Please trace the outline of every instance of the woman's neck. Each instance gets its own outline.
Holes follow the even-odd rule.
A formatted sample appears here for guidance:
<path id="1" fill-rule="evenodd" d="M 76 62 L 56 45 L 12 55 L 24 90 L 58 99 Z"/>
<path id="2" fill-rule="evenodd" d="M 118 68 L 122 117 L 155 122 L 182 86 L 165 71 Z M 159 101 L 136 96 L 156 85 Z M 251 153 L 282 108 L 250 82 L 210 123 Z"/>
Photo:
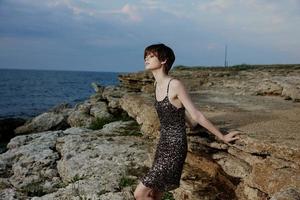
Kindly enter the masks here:
<path id="1" fill-rule="evenodd" d="M 167 78 L 170 76 L 166 74 L 161 70 L 163 68 L 161 68 L 157 70 L 153 70 L 152 73 L 154 77 L 156 82 L 158 85 L 162 85 L 162 84 L 166 79 Z"/>

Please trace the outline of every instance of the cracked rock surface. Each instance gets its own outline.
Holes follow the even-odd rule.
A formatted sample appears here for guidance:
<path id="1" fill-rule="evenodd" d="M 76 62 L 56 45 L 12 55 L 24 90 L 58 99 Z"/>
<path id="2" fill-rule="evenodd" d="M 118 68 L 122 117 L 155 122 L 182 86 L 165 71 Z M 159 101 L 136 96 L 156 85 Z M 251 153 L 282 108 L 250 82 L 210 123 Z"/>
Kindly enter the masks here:
<path id="1" fill-rule="evenodd" d="M 69 199 L 77 197 L 82 198 L 107 199 L 132 199 L 132 194 L 135 182 L 129 186 L 121 184 L 123 180 L 137 180 L 137 176 L 143 173 L 141 170 L 146 166 L 143 163 L 147 156 L 146 147 L 147 143 L 142 140 L 140 136 L 127 136 L 119 132 L 114 135 L 109 134 L 105 131 L 74 127 L 61 131 L 50 131 L 18 136 L 12 139 L 8 145 L 8 151 L 0 155 L 0 170 L 1 174 L 0 185 L 0 199 Z M 114 122 L 115 130 L 134 122 L 126 122 Z"/>

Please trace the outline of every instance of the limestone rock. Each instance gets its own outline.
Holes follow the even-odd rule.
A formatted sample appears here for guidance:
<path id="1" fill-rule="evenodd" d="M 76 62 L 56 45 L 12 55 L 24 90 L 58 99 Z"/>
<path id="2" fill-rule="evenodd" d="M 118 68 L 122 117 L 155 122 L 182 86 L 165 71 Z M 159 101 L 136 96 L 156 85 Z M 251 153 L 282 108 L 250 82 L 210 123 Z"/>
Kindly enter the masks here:
<path id="1" fill-rule="evenodd" d="M 145 173 L 135 169 L 142 169 L 144 160 L 146 159 L 146 147 L 147 143 L 140 137 L 129 137 L 118 132 L 105 135 L 101 130 L 94 131 L 89 129 L 83 128 L 73 127 L 62 131 L 50 131 L 18 136 L 13 138 L 8 145 L 9 150 L 0 155 L 0 186 L 0 197 L 15 199 L 54 199 L 68 198 L 125 199 L 123 198 L 132 199 L 133 195 L 123 188 L 122 179 L 130 177 L 136 182 L 130 186 L 131 190 L 136 186 L 138 177 Z M 122 122 L 124 127 L 129 122 Z M 109 130 L 115 131 L 117 128 Z"/>
<path id="2" fill-rule="evenodd" d="M 108 111 L 107 104 L 105 102 L 101 101 L 99 102 L 97 102 L 91 106 L 90 111 L 90 115 L 91 115 L 96 118 L 104 119 L 108 119 L 113 117 Z"/>
<path id="3" fill-rule="evenodd" d="M 68 118 L 67 120 L 71 127 L 90 127 L 91 124 L 94 118 L 89 115 L 80 111 L 81 110 L 77 110 L 73 112 L 72 112 Z"/>
<path id="4" fill-rule="evenodd" d="M 296 188 L 289 188 L 278 192 L 274 194 L 270 200 L 299 200 L 300 198 L 300 192 L 298 187 L 298 189 Z"/>
<path id="5" fill-rule="evenodd" d="M 158 136 L 158 132 L 160 125 L 160 123 L 155 109 L 152 102 L 149 99 L 149 97 L 143 97 L 142 95 L 130 94 L 125 94 L 120 100 L 120 104 L 123 110 L 127 112 L 129 116 L 133 117 L 137 122 L 137 123 L 141 124 L 141 129 L 142 133 L 150 137 L 155 138 Z"/>
<path id="6" fill-rule="evenodd" d="M 258 95 L 281 95 L 283 88 L 279 85 L 275 83 L 270 80 L 266 79 L 267 80 L 263 80 L 263 82 L 258 86 L 257 91 L 256 91 Z"/>
<path id="7" fill-rule="evenodd" d="M 42 114 L 36 117 L 31 120 L 26 122 L 25 124 L 21 126 L 16 128 L 15 131 L 16 134 L 23 134 L 34 133 L 49 130 L 59 130 L 68 128 L 69 126 L 67 122 L 66 117 L 64 114 L 58 114 L 51 112 L 45 112 L 47 113 L 42 113 Z"/>
<path id="8" fill-rule="evenodd" d="M 100 85 L 100 84 L 96 82 L 92 82 L 91 85 L 95 91 L 96 93 L 101 94 L 102 94 L 105 87 Z"/>
<path id="9" fill-rule="evenodd" d="M 140 72 L 124 74 L 119 75 L 118 79 L 120 80 L 121 86 L 127 89 L 129 93 L 130 92 L 141 92 L 143 87 L 146 85 L 148 85 L 154 82 L 153 75 L 148 71 L 142 71 Z"/>

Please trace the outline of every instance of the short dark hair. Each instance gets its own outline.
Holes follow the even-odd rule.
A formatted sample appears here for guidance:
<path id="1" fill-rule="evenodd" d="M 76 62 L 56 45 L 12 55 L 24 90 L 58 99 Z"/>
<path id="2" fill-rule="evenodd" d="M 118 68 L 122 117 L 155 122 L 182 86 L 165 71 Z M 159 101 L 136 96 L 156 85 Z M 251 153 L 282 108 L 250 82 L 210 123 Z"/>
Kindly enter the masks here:
<path id="1" fill-rule="evenodd" d="M 144 53 L 144 59 L 150 54 L 152 53 L 157 56 L 160 61 L 165 61 L 166 59 L 166 62 L 164 70 L 167 75 L 172 66 L 175 60 L 175 55 L 172 49 L 169 47 L 161 43 L 158 44 L 153 44 L 145 48 Z"/>

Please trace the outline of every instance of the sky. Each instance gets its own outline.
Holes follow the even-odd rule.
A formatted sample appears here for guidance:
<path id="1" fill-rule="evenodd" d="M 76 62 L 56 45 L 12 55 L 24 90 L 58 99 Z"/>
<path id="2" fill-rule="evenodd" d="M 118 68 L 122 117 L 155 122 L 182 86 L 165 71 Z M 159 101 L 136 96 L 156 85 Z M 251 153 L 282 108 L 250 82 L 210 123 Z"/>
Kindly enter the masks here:
<path id="1" fill-rule="evenodd" d="M 224 59 L 225 45 L 227 45 L 227 59 L 229 65 L 246 64 L 293 64 L 300 63 L 300 0 L 187 0 L 183 1 L 175 0 L 127 0 L 35 0 L 0 0 L 0 68 L 16 69 L 67 70 L 123 72 L 134 72 L 144 70 L 143 52 L 146 46 L 158 43 L 163 43 L 174 50 L 176 57 L 174 65 L 201 66 L 224 66 Z"/>

